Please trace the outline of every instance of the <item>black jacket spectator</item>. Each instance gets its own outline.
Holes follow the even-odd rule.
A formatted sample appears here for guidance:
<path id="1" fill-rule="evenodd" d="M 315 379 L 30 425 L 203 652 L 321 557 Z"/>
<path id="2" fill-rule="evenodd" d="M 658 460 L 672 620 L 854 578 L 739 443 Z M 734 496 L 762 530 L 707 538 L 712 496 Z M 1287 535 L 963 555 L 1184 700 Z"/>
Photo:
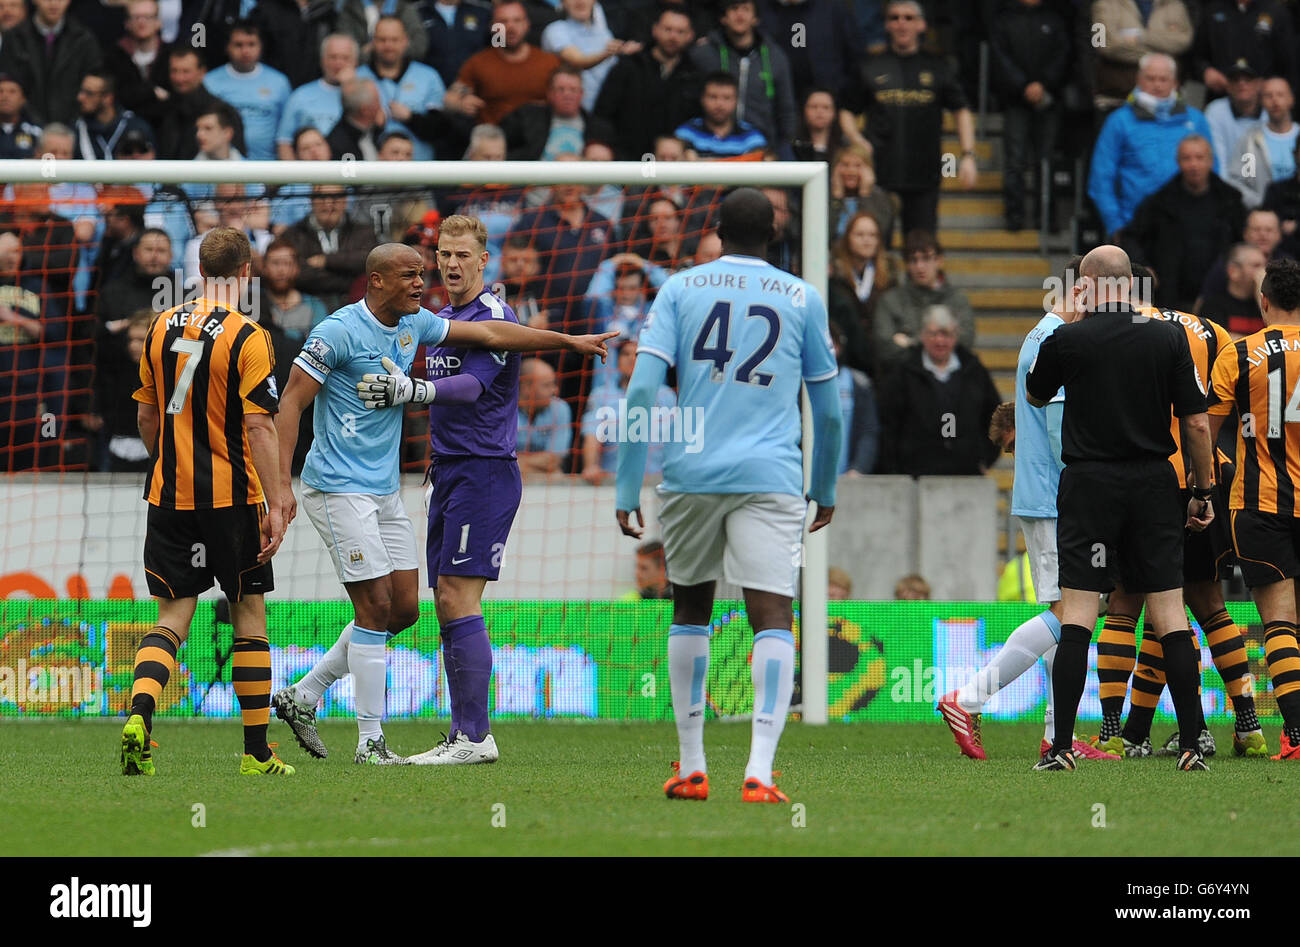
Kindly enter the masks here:
<path id="1" fill-rule="evenodd" d="M 994 86 L 1006 102 L 1024 104 L 1023 93 L 1026 86 L 1034 81 L 1040 83 L 1057 98 L 1069 74 L 1071 44 L 1067 24 L 1050 5 L 1026 6 L 1016 0 L 1006 0 L 990 30 L 991 73 Z"/>
<path id="2" fill-rule="evenodd" d="M 27 119 L 26 109 L 20 119 L 12 124 L 0 123 L 0 159 L 24 159 L 33 157 L 41 135 L 41 127 Z"/>
<path id="3" fill-rule="evenodd" d="M 593 110 L 595 115 L 609 122 L 615 128 L 613 144 L 616 160 L 640 160 L 643 154 L 652 153 L 655 136 L 673 132 L 678 126 L 699 114 L 702 76 L 690 62 L 686 52 L 668 77 L 662 77 L 660 64 L 648 47 L 631 56 L 622 56 L 606 77 Z"/>
<path id="4" fill-rule="evenodd" d="M 1207 68 L 1213 68 L 1226 75 L 1228 68 L 1240 59 L 1245 59 L 1258 75 L 1266 77 L 1276 75 L 1287 79 L 1294 90 L 1297 86 L 1296 36 L 1291 15 L 1286 5 L 1274 0 L 1253 0 L 1242 10 L 1236 0 L 1211 0 L 1203 5 L 1195 33 L 1193 49 L 1193 77 L 1200 79 Z"/>
<path id="5" fill-rule="evenodd" d="M 959 345 L 954 349 L 961 364 L 944 384 L 922 365 L 922 346 L 916 344 L 880 383 L 879 402 L 881 425 L 881 454 L 875 472 L 914 475 L 979 475 L 996 461 L 999 449 L 987 437 L 989 421 L 1001 398 L 990 374 L 971 351 Z"/>
<path id="6" fill-rule="evenodd" d="M 421 0 L 417 8 L 428 36 L 428 44 L 423 61 L 437 70 L 447 87 L 451 87 L 465 60 L 489 44 L 493 12 L 491 5 L 480 0 L 462 0 L 457 4 L 453 25 L 449 26 L 435 8 L 435 0 Z"/>
<path id="7" fill-rule="evenodd" d="M 1123 242 L 1133 259 L 1143 262 L 1155 270 L 1158 279 L 1156 301 L 1159 306 L 1191 311 L 1199 292 L 1205 275 L 1220 255 L 1238 239 L 1244 227 L 1246 212 L 1239 192 L 1216 175 L 1210 174 L 1208 191 L 1202 195 L 1192 195 L 1184 186 L 1180 175 L 1176 175 L 1157 191 L 1143 200 L 1130 223 L 1123 229 Z"/>
<path id="8" fill-rule="evenodd" d="M 342 117 L 325 138 L 335 160 L 340 160 L 350 154 L 353 160 L 364 160 L 362 142 L 366 131 Z M 378 150 L 379 130 L 373 128 L 370 132 L 371 144 Z"/>
<path id="9" fill-rule="evenodd" d="M 188 45 L 196 35 L 195 26 L 202 24 L 204 31 L 204 42 L 201 47 L 195 43 L 196 48 L 202 48 L 206 67 L 211 70 L 227 62 L 227 49 L 231 25 L 240 18 L 241 0 L 183 0 L 178 32 L 178 42 Z"/>
<path id="10" fill-rule="evenodd" d="M 153 138 L 153 131 L 149 124 L 131 111 L 119 109 L 110 121 L 102 123 L 94 118 L 79 117 L 73 127 L 75 138 L 75 158 L 86 160 L 112 160 L 118 142 L 128 133 L 137 132 L 150 142 Z"/>
<path id="11" fill-rule="evenodd" d="M 126 319 L 139 309 L 151 309 L 158 289 L 155 285 L 155 277 L 141 272 L 137 266 L 132 263 L 125 275 L 105 283 L 98 296 L 98 318 L 101 324 Z"/>
<path id="12" fill-rule="evenodd" d="M 285 74 L 294 89 L 321 77 L 319 57 L 320 46 L 324 38 L 335 31 L 337 19 L 335 0 L 309 0 L 305 8 L 300 8 L 296 0 L 260 0 L 249 17 L 263 29 L 264 49 L 261 61 Z"/>
<path id="13" fill-rule="evenodd" d="M 137 65 L 129 52 L 119 42 L 107 47 L 105 54 L 104 69 L 112 75 L 115 81 L 116 97 L 120 108 L 131 111 L 154 126 L 160 123 L 168 106 L 168 100 L 160 99 L 154 90 L 163 89 L 170 94 L 169 61 L 172 44 L 161 43 L 155 58 L 143 73 Z"/>
<path id="14" fill-rule="evenodd" d="M 1284 235 L 1279 250 L 1291 258 L 1300 258 L 1300 178 L 1294 177 L 1271 183 L 1266 190 L 1262 208 L 1276 213 L 1283 227 Z M 1297 225 L 1288 236 L 1285 232 L 1287 222 Z"/>
<path id="15" fill-rule="evenodd" d="M 347 297 L 358 276 L 364 272 L 366 256 L 376 243 L 373 227 L 345 216 L 338 228 L 337 249 L 327 253 L 322 248 L 321 239 L 313 219 L 310 215 L 285 230 L 282 237 L 293 245 L 298 254 L 301 270 L 297 285 L 300 291 L 321 297 L 329 312 L 350 301 Z M 308 262 L 313 256 L 324 255 L 324 266 L 317 266 Z"/>
<path id="16" fill-rule="evenodd" d="M 156 129 L 157 156 L 161 159 L 192 160 L 197 154 L 198 150 L 195 128 L 198 117 L 210 109 L 214 103 L 220 101 L 203 87 L 199 87 L 193 91 L 184 95 L 173 94 L 164 106 L 164 113 Z M 242 152 L 242 124 L 237 128 L 234 146 Z"/>
<path id="17" fill-rule="evenodd" d="M 500 127 L 507 136 L 507 160 L 540 160 L 550 132 L 553 113 L 551 106 L 530 102 L 509 113 L 500 123 Z M 612 143 L 616 134 L 611 123 L 582 109 L 581 116 L 584 126 L 583 135 L 585 140 Z"/>
<path id="18" fill-rule="evenodd" d="M 82 78 L 89 72 L 99 68 L 103 58 L 97 38 L 72 17 L 66 17 L 53 45 L 52 54 L 47 55 L 45 38 L 38 29 L 33 18 L 29 17 L 5 36 L 0 52 L 0 72 L 6 72 L 16 77 L 22 84 L 33 120 L 42 125 L 58 121 L 72 126 L 79 115 L 77 96 Z"/>
<path id="19" fill-rule="evenodd" d="M 824 87 L 840 93 L 850 79 L 855 65 L 861 61 L 865 45 L 857 25 L 846 4 L 833 0 L 805 0 L 798 2 L 783 3 L 776 0 L 762 0 L 759 8 L 760 28 L 766 34 L 777 39 L 790 61 L 795 101 L 802 101 L 812 87 Z M 804 41 L 799 47 L 794 44 L 794 39 L 801 36 Z"/>

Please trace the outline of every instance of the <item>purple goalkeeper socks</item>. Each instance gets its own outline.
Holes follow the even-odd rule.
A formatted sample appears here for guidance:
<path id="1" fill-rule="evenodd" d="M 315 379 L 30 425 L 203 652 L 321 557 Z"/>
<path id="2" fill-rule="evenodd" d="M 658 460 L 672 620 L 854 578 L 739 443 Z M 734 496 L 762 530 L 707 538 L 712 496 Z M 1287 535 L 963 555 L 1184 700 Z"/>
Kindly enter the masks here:
<path id="1" fill-rule="evenodd" d="M 488 712 L 492 657 L 491 646 L 482 615 L 470 615 L 448 622 L 442 629 L 444 662 L 447 674 L 452 712 L 451 736 L 459 729 L 473 742 L 481 742 L 490 729 Z"/>

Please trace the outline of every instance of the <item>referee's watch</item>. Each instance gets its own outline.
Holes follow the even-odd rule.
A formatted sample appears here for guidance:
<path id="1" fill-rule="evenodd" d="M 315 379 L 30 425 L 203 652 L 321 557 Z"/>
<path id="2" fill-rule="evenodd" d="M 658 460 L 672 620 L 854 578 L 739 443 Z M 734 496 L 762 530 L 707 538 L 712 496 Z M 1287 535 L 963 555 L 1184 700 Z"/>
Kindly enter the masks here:
<path id="1" fill-rule="evenodd" d="M 1194 499 L 1205 502 L 1212 502 L 1214 495 L 1214 485 L 1204 488 L 1194 488 L 1192 492 Z"/>

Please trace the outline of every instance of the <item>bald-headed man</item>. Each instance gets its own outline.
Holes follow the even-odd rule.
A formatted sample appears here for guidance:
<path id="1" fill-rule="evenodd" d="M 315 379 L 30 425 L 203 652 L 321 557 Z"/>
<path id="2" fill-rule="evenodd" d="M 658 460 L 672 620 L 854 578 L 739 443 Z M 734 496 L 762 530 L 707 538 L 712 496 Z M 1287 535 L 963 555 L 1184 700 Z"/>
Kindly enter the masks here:
<path id="1" fill-rule="evenodd" d="M 1200 720 L 1196 653 L 1183 606 L 1183 528 L 1204 529 L 1212 519 L 1213 473 L 1205 397 L 1184 333 L 1176 324 L 1140 317 L 1132 303 L 1132 267 L 1122 248 L 1107 245 L 1087 253 L 1080 266 L 1079 305 L 1085 314 L 1081 320 L 1062 326 L 1044 340 L 1025 382 L 1028 402 L 1042 408 L 1064 387 L 1065 405 L 1062 422 L 1062 471 L 1057 502 L 1057 529 L 1062 625 L 1052 676 L 1056 714 L 1056 737 L 1034 769 L 1075 770 L 1072 734 L 1087 671 L 1088 650 L 1096 620 L 1098 594 L 1112 590 L 1118 577 L 1127 591 L 1145 595 L 1147 613 L 1164 648 L 1167 678 L 1179 722 L 1179 771 L 1208 769 L 1198 747 Z M 1182 422 L 1182 442 L 1194 475 L 1193 496 L 1183 513 L 1177 477 L 1167 459 L 1177 449 L 1170 430 L 1170 409 Z"/>
<path id="2" fill-rule="evenodd" d="M 386 639 L 415 623 L 418 617 L 418 562 L 414 531 L 401 502 L 397 446 L 402 435 L 403 404 L 435 404 L 440 392 L 433 382 L 408 377 L 418 347 L 448 344 L 499 351 L 571 350 L 583 354 L 606 354 L 602 336 L 575 337 L 527 328 L 505 320 L 463 322 L 446 319 L 422 308 L 424 262 L 418 249 L 390 242 L 374 248 L 366 259 L 367 287 L 363 300 L 343 307 L 315 327 L 294 362 L 277 416 L 285 524 L 290 523 L 298 510 L 291 486 L 291 463 L 303 407 L 315 398 L 315 437 L 302 472 L 302 505 L 325 543 L 356 614 L 321 661 L 296 686 L 279 691 L 271 701 L 305 750 L 318 758 L 327 755 L 315 727 L 315 707 L 327 686 L 350 671 L 354 676 L 359 735 L 354 762 L 381 765 L 405 763 L 387 748 L 380 723 L 384 709 Z"/>

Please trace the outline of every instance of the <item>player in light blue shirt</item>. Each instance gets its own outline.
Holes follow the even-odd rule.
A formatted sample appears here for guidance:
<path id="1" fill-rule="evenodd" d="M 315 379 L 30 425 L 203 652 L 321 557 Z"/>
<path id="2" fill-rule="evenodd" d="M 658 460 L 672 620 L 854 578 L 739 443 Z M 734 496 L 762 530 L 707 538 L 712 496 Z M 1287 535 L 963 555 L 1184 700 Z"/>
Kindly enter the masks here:
<path id="1" fill-rule="evenodd" d="M 302 472 L 302 504 L 328 549 L 353 605 L 355 617 L 326 655 L 299 685 L 279 691 L 271 701 L 306 750 L 319 758 L 327 753 L 314 727 L 314 708 L 328 684 L 350 671 L 354 676 L 359 735 L 355 761 L 379 766 L 406 762 L 388 750 L 380 724 L 384 707 L 385 641 L 418 619 L 418 560 L 414 532 L 400 499 L 399 456 L 405 403 L 433 403 L 438 395 L 434 383 L 408 377 L 418 347 L 444 344 L 501 351 L 567 350 L 604 356 L 604 336 L 571 336 L 528 328 L 506 320 L 450 321 L 421 308 L 424 264 L 418 249 L 392 242 L 373 249 L 366 260 L 367 290 L 363 300 L 341 308 L 313 329 L 291 369 L 278 418 L 283 512 L 286 528 L 298 511 L 291 484 L 291 465 L 303 408 L 315 399 L 315 439 Z M 377 387 L 383 398 L 363 401 L 362 394 Z"/>
<path id="2" fill-rule="evenodd" d="M 400 18 L 394 15 L 385 15 L 380 17 L 374 29 L 372 63 L 358 69 L 358 76 L 374 80 L 380 91 L 385 111 L 390 118 L 383 132 L 402 131 L 411 137 L 414 147 L 414 160 L 432 160 L 435 156 L 432 146 L 414 134 L 400 119 L 408 119 L 412 113 L 422 115 L 434 109 L 440 109 L 446 92 L 445 84 L 436 70 L 424 63 L 411 61 L 407 58 L 410 44 L 406 29 Z"/>
<path id="3" fill-rule="evenodd" d="M 275 138 L 282 112 L 291 94 L 290 82 L 284 74 L 260 61 L 262 46 L 259 27 L 249 21 L 239 21 L 231 26 L 227 52 L 230 61 L 225 65 L 207 73 L 203 81 L 204 87 L 212 94 L 234 107 L 240 114 L 243 124 L 246 157 L 251 160 L 275 160 Z"/>
<path id="4" fill-rule="evenodd" d="M 719 577 L 742 587 L 754 640 L 752 659 L 754 698 L 751 751 L 742 788 L 742 801 L 787 803 L 788 799 L 772 783 L 772 763 L 789 707 L 794 677 L 792 610 L 808 498 L 818 503 L 812 531 L 831 522 L 841 441 L 841 417 L 836 381 L 837 370 L 822 296 L 812 285 L 768 264 L 764 258 L 775 220 L 771 201 L 755 188 L 738 188 L 721 203 L 719 230 L 724 255 L 718 260 L 674 274 L 664 284 L 641 331 L 636 362 L 628 388 L 626 424 L 620 418 L 616 516 L 624 535 L 641 537 L 640 493 L 650 440 L 665 444 L 660 522 L 675 605 L 667 648 L 673 703 L 681 753 L 679 771 L 663 787 L 668 798 L 707 799 L 708 781 L 703 743 L 703 723 L 714 588 Z M 811 485 L 804 492 L 799 397 L 804 382 L 813 418 L 814 441 Z M 668 416 L 649 410 L 670 366 L 677 370 L 677 412 Z"/>
<path id="5" fill-rule="evenodd" d="M 1056 526 L 1058 489 L 1061 470 L 1061 428 L 1064 400 L 1063 388 L 1043 409 L 1032 406 L 1026 398 L 1026 380 L 1043 341 L 1060 326 L 1080 317 L 1074 305 L 1074 287 L 1081 257 L 1075 257 L 1065 270 L 1058 290 L 1054 291 L 1053 307 L 1026 336 L 1018 355 L 1013 427 L 1003 435 L 1003 450 L 1014 453 L 1015 465 L 1011 510 L 1018 517 L 1028 551 L 1032 581 L 1037 599 L 1050 608 L 1016 628 L 996 655 L 960 688 L 941 697 L 937 709 L 950 728 L 963 755 L 985 760 L 980 723 L 983 705 L 1042 658 L 1045 666 L 1048 697 L 1045 718 L 1045 744 L 1050 745 L 1055 733 L 1051 679 L 1055 649 L 1061 633 L 1061 609 L 1057 570 Z M 1095 759 L 1119 759 L 1076 740 L 1074 744 L 1075 754 Z"/>

